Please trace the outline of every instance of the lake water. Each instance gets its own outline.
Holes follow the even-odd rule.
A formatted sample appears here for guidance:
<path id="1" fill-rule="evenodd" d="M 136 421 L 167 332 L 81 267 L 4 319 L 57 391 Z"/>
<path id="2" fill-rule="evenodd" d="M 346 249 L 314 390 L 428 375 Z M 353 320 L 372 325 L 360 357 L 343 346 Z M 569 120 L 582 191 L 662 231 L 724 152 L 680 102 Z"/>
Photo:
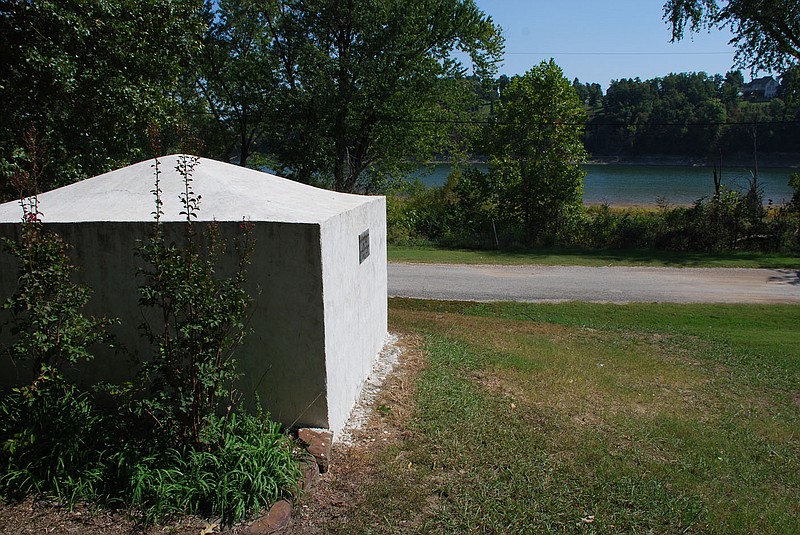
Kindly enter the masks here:
<path id="1" fill-rule="evenodd" d="M 591 204 L 607 203 L 611 205 L 654 205 L 661 196 L 670 204 L 679 205 L 691 204 L 701 197 L 710 197 L 713 193 L 713 168 L 684 166 L 596 164 L 587 164 L 583 166 L 587 172 L 584 182 L 584 202 Z M 764 203 L 772 200 L 776 205 L 790 199 L 793 191 L 787 184 L 793 169 L 763 168 L 759 172 L 759 181 L 764 193 Z M 730 189 L 747 190 L 751 174 L 749 168 L 723 168 L 722 183 Z M 413 176 L 429 187 L 444 185 L 451 168 L 450 164 L 436 164 L 428 175 L 421 172 Z M 484 172 L 487 168 L 487 164 L 476 164 Z"/>

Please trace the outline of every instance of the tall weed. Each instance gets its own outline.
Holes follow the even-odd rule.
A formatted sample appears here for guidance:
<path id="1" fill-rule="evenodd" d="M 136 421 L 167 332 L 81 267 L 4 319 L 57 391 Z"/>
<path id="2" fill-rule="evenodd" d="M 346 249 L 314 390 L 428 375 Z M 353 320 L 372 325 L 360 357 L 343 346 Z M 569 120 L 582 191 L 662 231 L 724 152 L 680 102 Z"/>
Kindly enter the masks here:
<path id="1" fill-rule="evenodd" d="M 192 175 L 198 162 L 196 157 L 181 155 L 175 168 L 184 182 L 184 190 L 180 197 L 182 213 L 185 217 L 184 245 L 168 242 L 160 221 L 162 205 L 160 182 L 160 162 L 155 159 L 155 222 L 150 239 L 140 245 L 136 253 L 147 265 L 140 273 L 144 280 L 140 288 L 140 306 L 146 309 L 155 309 L 157 320 L 140 326 L 153 346 L 153 358 L 143 363 L 144 376 L 149 383 L 149 393 L 139 405 L 140 409 L 152 418 L 153 423 L 173 438 L 176 444 L 191 444 L 198 447 L 209 441 L 210 418 L 216 413 L 219 403 L 224 402 L 228 412 L 232 411 L 237 399 L 232 385 L 237 376 L 236 365 L 232 355 L 247 334 L 246 322 L 251 300 L 243 286 L 254 247 L 251 224 L 245 221 L 241 224 L 242 238 L 238 244 L 239 257 L 235 274 L 231 277 L 220 277 L 218 265 L 224 245 L 219 238 L 219 230 L 216 223 L 209 224 L 203 232 L 198 232 L 196 221 L 201 199 L 192 189 Z"/>

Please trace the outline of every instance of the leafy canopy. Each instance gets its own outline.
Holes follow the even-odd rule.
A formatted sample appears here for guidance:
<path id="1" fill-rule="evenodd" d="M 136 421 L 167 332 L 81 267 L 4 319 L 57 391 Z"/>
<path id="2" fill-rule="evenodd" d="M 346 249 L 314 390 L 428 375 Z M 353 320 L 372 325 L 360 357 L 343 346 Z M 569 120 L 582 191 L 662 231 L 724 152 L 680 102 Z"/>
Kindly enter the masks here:
<path id="1" fill-rule="evenodd" d="M 206 15 L 209 25 L 204 38 L 204 45 L 193 80 L 193 95 L 184 104 L 191 106 L 197 127 L 202 131 L 215 156 L 228 162 L 237 154 L 240 165 L 246 165 L 257 146 L 265 140 L 272 124 L 281 88 L 278 68 L 276 47 L 280 39 L 276 33 L 279 22 L 278 2 L 251 0 L 220 0 L 215 7 L 210 4 L 206 6 Z"/>
<path id="2" fill-rule="evenodd" d="M 282 100 L 272 150 L 283 173 L 303 182 L 322 181 L 341 191 L 353 191 L 365 188 L 367 175 L 392 174 L 407 166 L 409 159 L 429 159 L 433 154 L 447 151 L 453 138 L 448 121 L 465 113 L 474 94 L 462 80 L 466 70 L 462 57 L 469 57 L 477 74 L 491 74 L 502 50 L 500 31 L 472 0 L 420 0 L 413 2 L 398 0 L 306 0 L 283 2 L 282 44 L 276 49 L 280 55 L 283 84 L 287 89 Z"/>
<path id="3" fill-rule="evenodd" d="M 57 0 L 11 0 L 0 3 L 0 102 L 0 165 L 14 167 L 20 158 L 23 134 L 33 125 L 48 141 L 46 182 L 39 185 L 46 190 L 117 167 L 144 156 L 147 145 L 146 127 L 152 121 L 166 127 L 175 121 L 180 108 L 174 94 L 181 74 L 199 50 L 203 24 L 201 16 L 202 0 Z M 8 184 L 3 184 L 0 194 L 9 199 L 13 197 Z"/>
<path id="4" fill-rule="evenodd" d="M 731 43 L 737 47 L 736 62 L 743 67 L 749 67 L 755 70 L 783 70 L 790 65 L 800 61 L 800 4 L 795 0 L 730 0 L 726 1 L 710 0 L 668 0 L 664 6 L 664 17 L 671 27 L 673 40 L 682 40 L 687 29 L 691 32 L 696 32 L 702 29 L 721 28 L 729 28 L 734 35 Z"/>
<path id="5" fill-rule="evenodd" d="M 514 77 L 502 95 L 496 124 L 492 125 L 493 137 L 489 151 L 495 182 L 503 185 L 499 190 L 499 202 L 505 205 L 505 213 L 517 213 L 522 220 L 527 242 L 543 239 L 554 241 L 567 222 L 580 210 L 582 203 L 582 181 L 585 174 L 580 165 L 586 158 L 582 137 L 586 117 L 582 102 L 561 69 L 551 60 L 536 66 L 522 76 Z"/>

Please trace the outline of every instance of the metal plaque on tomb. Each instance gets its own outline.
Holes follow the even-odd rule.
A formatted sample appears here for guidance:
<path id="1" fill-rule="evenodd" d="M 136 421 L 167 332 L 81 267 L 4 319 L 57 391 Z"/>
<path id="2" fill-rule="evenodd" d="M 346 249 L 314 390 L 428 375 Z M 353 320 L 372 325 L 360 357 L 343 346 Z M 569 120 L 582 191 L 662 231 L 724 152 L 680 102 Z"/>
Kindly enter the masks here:
<path id="1" fill-rule="evenodd" d="M 369 257 L 370 253 L 369 233 L 369 229 L 368 229 L 359 235 L 359 263 L 363 263 L 365 259 Z"/>

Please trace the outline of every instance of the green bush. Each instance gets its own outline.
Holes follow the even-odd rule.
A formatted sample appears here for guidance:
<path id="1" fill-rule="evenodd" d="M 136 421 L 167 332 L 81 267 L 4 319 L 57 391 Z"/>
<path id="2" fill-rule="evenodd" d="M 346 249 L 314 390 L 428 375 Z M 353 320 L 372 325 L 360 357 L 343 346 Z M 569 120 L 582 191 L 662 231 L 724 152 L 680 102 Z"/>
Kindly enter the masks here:
<path id="1" fill-rule="evenodd" d="M 80 501 L 108 502 L 115 493 L 116 480 L 113 476 L 116 450 L 125 439 L 117 418 L 109 418 L 96 409 L 92 397 L 60 379 L 49 381 L 47 390 L 16 389 L 0 398 L 0 463 L 2 470 L 0 477 L 0 493 L 9 498 L 20 498 L 30 494 L 55 496 L 61 502 L 70 504 Z"/>
<path id="2" fill-rule="evenodd" d="M 162 201 L 161 196 L 159 159 L 155 160 L 155 222 L 150 239 L 140 245 L 136 253 L 147 264 L 140 272 L 144 282 L 140 285 L 140 306 L 157 310 L 153 323 L 146 322 L 140 327 L 153 346 L 153 356 L 142 363 L 143 377 L 149 392 L 138 404 L 140 412 L 148 415 L 154 424 L 169 435 L 176 445 L 191 444 L 199 448 L 209 440 L 209 420 L 223 402 L 231 411 L 236 401 L 232 384 L 237 377 L 236 362 L 232 356 L 248 332 L 245 325 L 252 299 L 243 287 L 247 268 L 253 253 L 252 224 L 242 221 L 242 236 L 235 248 L 238 253 L 236 272 L 230 278 L 218 275 L 224 270 L 217 264 L 225 244 L 219 239 L 217 223 L 208 224 L 202 232 L 198 232 L 194 220 L 199 210 L 200 198 L 192 189 L 192 174 L 199 159 L 183 155 L 178 158 L 176 169 L 184 182 L 181 197 L 182 212 L 185 216 L 184 244 L 168 243 L 160 224 Z"/>
<path id="3" fill-rule="evenodd" d="M 203 514 L 213 517 L 220 517 L 226 525 L 255 514 L 283 496 L 296 490 L 301 475 L 293 448 L 293 443 L 276 423 L 259 415 L 232 415 L 228 420 L 213 418 L 212 425 L 218 426 L 220 439 L 210 450 L 200 450 L 187 446 L 181 449 L 161 448 L 147 452 L 126 468 L 129 475 L 128 497 L 131 505 L 140 511 L 145 524 L 181 514 Z"/>
<path id="4" fill-rule="evenodd" d="M 396 245 L 407 245 L 412 244 L 416 235 L 416 230 L 414 227 L 415 214 L 409 198 L 405 196 L 397 194 L 388 194 L 386 198 L 387 234 L 387 242 Z"/>
<path id="5" fill-rule="evenodd" d="M 142 422 L 125 413 L 98 408 L 90 395 L 69 384 L 63 383 L 37 396 L 26 396 L 18 390 L 0 398 L 0 459 L 3 469 L 0 479 L 0 491 L 5 498 L 18 499 L 30 494 L 52 496 L 68 506 L 79 502 L 90 502 L 110 507 L 123 505 L 131 508 L 139 523 L 147 525 L 183 514 L 202 514 L 212 517 L 222 517 L 224 523 L 230 524 L 251 516 L 275 501 L 296 491 L 300 473 L 292 442 L 276 423 L 261 415 L 231 415 L 229 419 L 212 418 L 211 425 L 217 428 L 219 440 L 203 449 L 187 446 L 174 448 L 150 427 L 142 427 Z"/>
<path id="6" fill-rule="evenodd" d="M 387 193 L 387 239 L 389 243 L 399 245 L 408 245 L 440 240 L 452 234 L 454 229 L 455 215 L 452 209 L 452 199 L 446 188 L 427 188 L 416 182 Z"/>
<path id="7" fill-rule="evenodd" d="M 521 214 L 505 202 L 497 187 L 495 176 L 468 169 L 460 175 L 459 180 L 440 188 L 426 189 L 418 186 L 387 197 L 387 228 L 389 243 L 403 245 L 432 242 L 441 246 L 486 249 L 511 249 L 541 245 L 621 249 L 656 249 L 700 252 L 744 250 L 759 251 L 795 250 L 800 247 L 800 202 L 796 199 L 784 206 L 776 208 L 762 206 L 760 193 L 756 190 L 743 193 L 723 189 L 717 196 L 697 200 L 691 207 L 669 207 L 665 205 L 653 210 L 632 208 L 613 209 L 606 205 L 584 207 L 571 211 L 562 211 L 550 227 L 555 229 L 554 244 L 548 241 L 528 242 Z M 800 173 L 790 182 L 796 190 L 800 189 Z"/>
<path id="8" fill-rule="evenodd" d="M 114 321 L 85 315 L 81 311 L 91 296 L 91 288 L 73 283 L 71 278 L 76 269 L 67 255 L 67 246 L 58 235 L 45 229 L 38 211 L 38 199 L 32 197 L 21 201 L 23 212 L 20 241 L 4 240 L 5 249 L 18 261 L 17 289 L 1 306 L 11 313 L 10 324 L 14 342 L 8 349 L 10 357 L 16 361 L 29 363 L 33 379 L 30 389 L 46 389 L 48 384 L 60 378 L 64 367 L 92 358 L 90 346 L 110 340 L 105 328 Z"/>

